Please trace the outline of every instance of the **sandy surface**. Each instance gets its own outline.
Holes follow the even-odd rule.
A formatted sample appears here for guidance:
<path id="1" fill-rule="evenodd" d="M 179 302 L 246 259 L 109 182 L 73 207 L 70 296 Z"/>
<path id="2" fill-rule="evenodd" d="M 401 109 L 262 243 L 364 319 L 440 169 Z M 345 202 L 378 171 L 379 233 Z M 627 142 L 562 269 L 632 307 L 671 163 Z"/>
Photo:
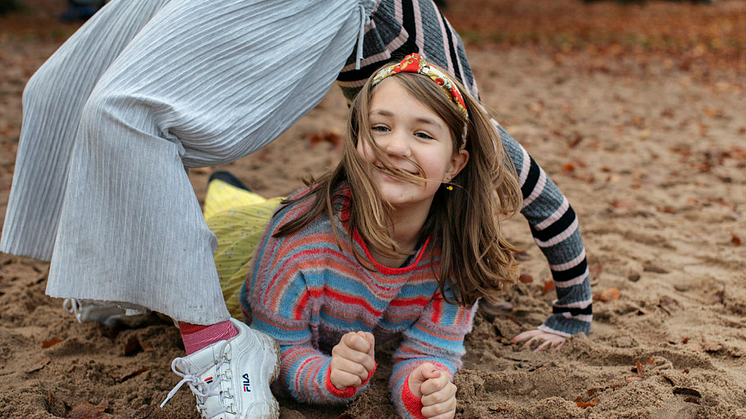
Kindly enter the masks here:
<path id="1" fill-rule="evenodd" d="M 667 3 L 625 7 L 612 3 L 586 5 L 570 1 L 494 1 L 491 10 L 503 20 L 484 12 L 481 22 L 470 11 L 490 3 L 474 0 L 453 5 L 448 15 L 471 42 L 468 51 L 485 102 L 498 113 L 500 122 L 525 146 L 566 194 L 579 216 L 593 278 L 594 322 L 590 336 L 573 336 L 562 349 L 535 353 L 507 342 L 514 334 L 536 327 L 550 312 L 554 292 L 542 292 L 550 271 L 520 216 L 507 225 L 509 237 L 527 253 L 521 270 L 533 280 L 516 286 L 504 295 L 512 309 L 480 314 L 468 339 L 465 367 L 457 376 L 460 418 L 746 418 L 746 248 L 740 242 L 746 239 L 746 99 L 743 82 L 746 69 L 744 23 L 746 1 L 722 1 L 713 6 Z M 178 379 L 169 369 L 170 359 L 184 354 L 178 331 L 166 321 L 128 330 L 109 329 L 92 323 L 79 324 L 61 310 L 61 301 L 44 296 L 48 263 L 0 254 L 0 418 L 197 418 L 191 394 L 184 389 L 163 410 L 157 407 Z M 340 93 L 333 89 L 320 106 L 270 146 L 228 167 L 255 190 L 268 196 L 286 194 L 301 185 L 300 177 L 333 165 L 340 154 L 335 137 L 343 131 L 346 108 Z M 0 20 L 0 211 L 5 214 L 21 120 L 20 94 L 27 78 L 76 26 L 46 23 L 60 6 L 39 0 L 44 9 Z M 389 350 L 378 351 L 379 370 L 369 390 L 350 406 L 312 407 L 281 400 L 283 418 L 366 418 L 394 416 L 385 389 Z M 191 171 L 197 197 L 203 199 L 209 168 Z M 625 29 L 645 38 L 630 38 Z M 667 38 L 672 45 L 655 43 Z"/>

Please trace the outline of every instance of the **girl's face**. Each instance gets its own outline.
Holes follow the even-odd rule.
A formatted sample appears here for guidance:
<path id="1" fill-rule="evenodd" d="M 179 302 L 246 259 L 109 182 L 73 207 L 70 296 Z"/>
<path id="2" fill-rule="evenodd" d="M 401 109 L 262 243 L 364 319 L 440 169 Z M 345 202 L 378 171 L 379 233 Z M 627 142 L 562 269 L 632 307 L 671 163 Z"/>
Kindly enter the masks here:
<path id="1" fill-rule="evenodd" d="M 360 156 L 374 166 L 372 175 L 384 199 L 395 208 L 422 211 L 426 215 L 435 194 L 442 184 L 450 181 L 465 165 L 468 160 L 468 152 L 464 150 L 453 154 L 454 141 L 450 130 L 444 121 L 430 108 L 412 96 L 409 92 L 394 76 L 379 83 L 371 97 L 369 118 L 372 138 L 388 158 L 393 166 L 404 171 L 423 177 L 429 181 L 413 183 L 398 179 L 387 174 L 366 141 L 359 139 L 357 149 Z M 412 162 L 416 162 L 422 169 L 424 173 L 419 173 Z"/>

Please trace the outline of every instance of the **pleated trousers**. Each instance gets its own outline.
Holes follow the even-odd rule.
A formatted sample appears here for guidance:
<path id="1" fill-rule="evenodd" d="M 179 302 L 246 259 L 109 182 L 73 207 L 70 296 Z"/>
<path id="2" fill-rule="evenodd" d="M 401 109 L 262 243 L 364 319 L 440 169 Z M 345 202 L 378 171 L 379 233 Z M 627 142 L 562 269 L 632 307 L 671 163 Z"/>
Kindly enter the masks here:
<path id="1" fill-rule="evenodd" d="M 327 92 L 355 47 L 362 22 L 376 2 L 369 0 L 113 0 L 77 31 L 30 79 L 23 96 L 24 116 L 13 182 L 0 247 L 0 251 L 51 261 L 47 294 L 57 297 L 112 301 L 127 306 L 143 306 L 186 322 L 206 325 L 229 319 L 212 256 L 217 241 L 206 225 L 185 168 L 218 165 L 234 161 L 266 145 L 316 105 Z"/>

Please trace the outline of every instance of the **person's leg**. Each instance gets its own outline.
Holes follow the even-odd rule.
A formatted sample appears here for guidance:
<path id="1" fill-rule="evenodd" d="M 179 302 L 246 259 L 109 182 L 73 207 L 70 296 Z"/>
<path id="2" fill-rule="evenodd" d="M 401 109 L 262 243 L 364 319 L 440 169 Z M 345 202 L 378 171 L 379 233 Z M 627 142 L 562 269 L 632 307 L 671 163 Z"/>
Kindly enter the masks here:
<path id="1" fill-rule="evenodd" d="M 105 7 L 68 39 L 43 65 L 28 82 L 23 95 L 24 116 L 16 159 L 12 186 L 0 241 L 1 252 L 50 261 L 52 254 L 73 147 L 83 107 L 99 79 L 130 41 L 168 0 L 114 0 Z"/>
<path id="2" fill-rule="evenodd" d="M 353 47 L 360 19 L 356 1 L 200 1 L 174 0 L 164 7 L 127 47 L 97 85 L 84 110 L 71 167 L 61 220 L 53 255 L 47 291 L 48 295 L 138 304 L 171 316 L 178 321 L 206 325 L 229 319 L 223 300 L 212 256 L 216 239 L 205 222 L 184 167 L 216 165 L 235 160 L 267 144 L 314 106 L 323 97 Z"/>

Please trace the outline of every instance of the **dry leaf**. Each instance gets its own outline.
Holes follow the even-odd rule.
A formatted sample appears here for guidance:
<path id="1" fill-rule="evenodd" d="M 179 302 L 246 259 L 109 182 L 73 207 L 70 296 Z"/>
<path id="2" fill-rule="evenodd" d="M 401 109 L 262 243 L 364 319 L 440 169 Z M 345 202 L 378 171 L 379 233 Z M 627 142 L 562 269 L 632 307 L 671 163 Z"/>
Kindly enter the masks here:
<path id="1" fill-rule="evenodd" d="M 664 295 L 660 297 L 658 305 L 662 307 L 666 307 L 674 305 L 678 305 L 678 301 L 670 297 Z"/>
<path id="2" fill-rule="evenodd" d="M 544 285 L 542 291 L 543 294 L 545 294 L 555 289 L 555 285 L 553 280 L 548 280 Z"/>
<path id="3" fill-rule="evenodd" d="M 694 389 L 686 387 L 674 387 L 672 391 L 673 391 L 674 394 L 677 394 L 691 396 L 701 398 L 701 393 L 698 391 Z"/>
<path id="4" fill-rule="evenodd" d="M 44 340 L 42 343 L 42 347 L 44 348 L 48 348 L 57 344 L 63 341 L 62 339 L 57 338 L 53 338 L 45 342 Z"/>
<path id="5" fill-rule="evenodd" d="M 623 201 L 619 201 L 615 200 L 610 203 L 611 207 L 617 209 L 621 209 L 632 210 L 636 208 L 633 204 Z"/>
<path id="6" fill-rule="evenodd" d="M 664 207 L 656 207 L 657 211 L 660 212 L 667 214 L 676 214 L 677 212 L 676 210 L 670 207 L 666 206 Z"/>
<path id="7" fill-rule="evenodd" d="M 522 283 L 526 284 L 530 284 L 533 283 L 533 278 L 531 275 L 525 274 L 521 274 L 519 277 L 519 281 Z"/>
<path id="8" fill-rule="evenodd" d="M 104 411 L 108 406 L 108 402 L 103 402 L 102 405 L 94 406 L 86 402 L 84 402 L 72 408 L 67 417 L 70 419 L 108 419 L 109 417 Z"/>
<path id="9" fill-rule="evenodd" d="M 51 359 L 47 357 L 45 357 L 36 362 L 34 366 L 30 367 L 32 368 L 25 372 L 29 373 L 38 371 L 42 369 L 47 365 L 51 363 Z"/>
<path id="10" fill-rule="evenodd" d="M 493 411 L 505 411 L 510 409 L 508 408 L 501 407 L 497 406 L 499 407 L 489 407 L 488 410 Z"/>
<path id="11" fill-rule="evenodd" d="M 731 243 L 732 243 L 736 246 L 741 246 L 742 242 L 740 237 L 732 233 L 731 236 Z"/>
<path id="12" fill-rule="evenodd" d="M 633 369 L 633 372 L 637 372 L 638 376 L 642 379 L 644 379 L 644 374 L 645 368 L 643 364 L 639 361 L 636 361 L 635 366 Z"/>
<path id="13" fill-rule="evenodd" d="M 139 369 L 134 371 L 119 378 L 119 382 L 122 382 L 139 375 L 149 370 L 147 369 L 149 368 L 141 368 Z"/>
<path id="14" fill-rule="evenodd" d="M 586 402 L 577 401 L 577 399 L 575 402 L 577 406 L 584 409 L 589 407 L 593 407 L 599 404 L 599 398 L 594 398 L 593 400 Z"/>
<path id="15" fill-rule="evenodd" d="M 604 303 L 617 300 L 620 298 L 620 291 L 616 288 L 611 288 L 593 296 L 593 300 L 596 301 L 604 302 Z"/>

